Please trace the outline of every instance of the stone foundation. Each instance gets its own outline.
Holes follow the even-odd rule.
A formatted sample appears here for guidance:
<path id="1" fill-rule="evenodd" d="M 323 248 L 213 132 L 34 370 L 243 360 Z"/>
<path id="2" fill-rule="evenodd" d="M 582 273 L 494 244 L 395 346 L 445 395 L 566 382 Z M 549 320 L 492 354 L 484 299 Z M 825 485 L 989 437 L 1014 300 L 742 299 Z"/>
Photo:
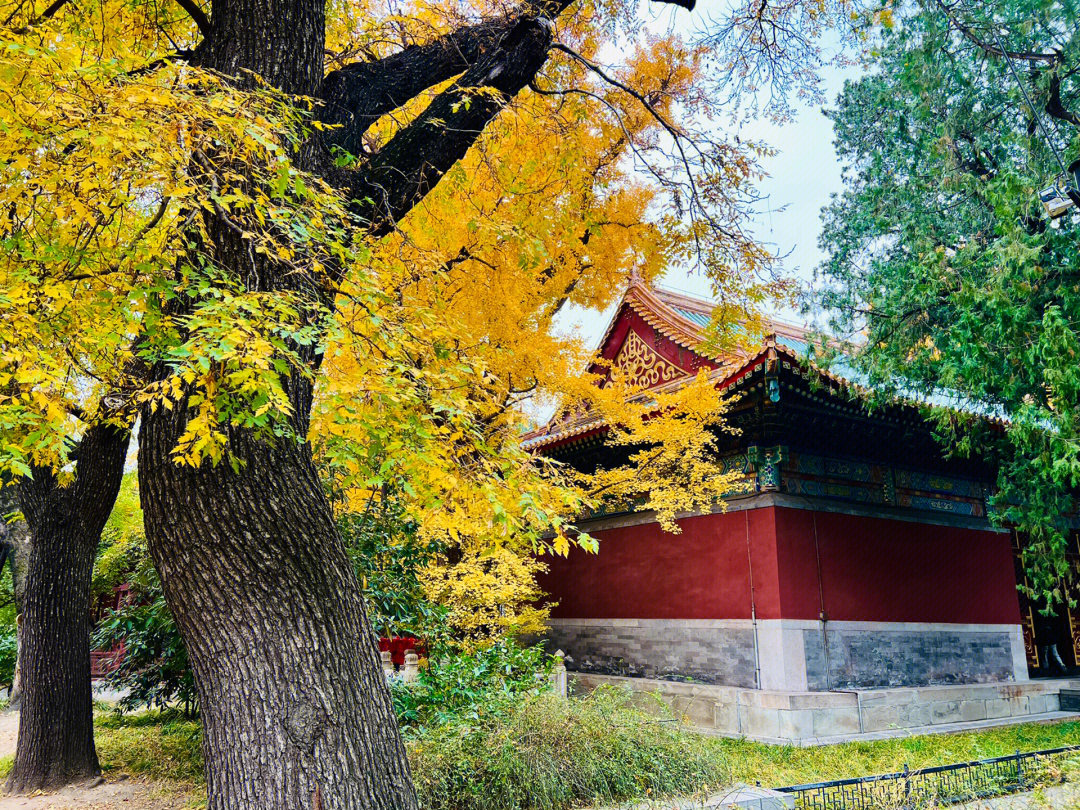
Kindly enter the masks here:
<path id="1" fill-rule="evenodd" d="M 1059 710 L 1059 694 L 1062 688 L 1080 688 L 1080 680 L 1062 679 L 1008 683 L 831 692 L 786 692 L 587 674 L 571 675 L 572 689 L 581 694 L 602 685 L 620 686 L 642 697 L 641 706 L 656 706 L 651 696 L 657 695 L 682 717 L 702 731 L 725 736 L 737 736 L 777 744 L 812 745 L 913 734 L 963 730 L 965 723 L 974 727 L 1055 719 L 1065 716 Z"/>
<path id="2" fill-rule="evenodd" d="M 870 688 L 992 683 L 1028 680 L 1021 626 L 866 622 L 828 622 L 785 620 L 551 619 L 548 635 L 550 648 L 566 651 L 568 669 L 581 672 L 796 692 Z"/>
<path id="3" fill-rule="evenodd" d="M 818 622 L 814 629 L 803 629 L 807 684 L 809 690 L 820 690 L 1000 682 L 1025 679 L 1026 671 L 1016 672 L 1013 647 L 1016 635 L 1010 627 L 979 627 L 919 626 L 911 630 L 904 625 L 859 627 L 857 623 L 842 623 L 830 626 L 823 632 Z"/>
<path id="4" fill-rule="evenodd" d="M 691 680 L 703 683 L 754 687 L 756 667 L 754 629 L 750 620 L 552 619 L 547 636 L 550 650 L 561 649 L 566 653 L 568 669 L 580 672 L 677 680 Z"/>

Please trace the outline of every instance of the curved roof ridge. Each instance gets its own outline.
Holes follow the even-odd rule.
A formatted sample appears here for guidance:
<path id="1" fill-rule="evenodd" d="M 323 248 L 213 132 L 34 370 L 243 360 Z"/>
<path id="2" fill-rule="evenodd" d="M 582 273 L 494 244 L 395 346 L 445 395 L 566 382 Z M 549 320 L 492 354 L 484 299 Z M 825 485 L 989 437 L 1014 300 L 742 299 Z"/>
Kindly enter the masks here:
<path id="1" fill-rule="evenodd" d="M 702 354 L 701 345 L 704 336 L 701 324 L 683 315 L 668 301 L 667 293 L 659 293 L 653 288 L 638 279 L 633 279 L 623 300 L 630 306 L 651 326 L 680 346 Z M 709 305 L 708 311 L 701 314 L 710 315 L 715 306 L 697 299 L 687 299 L 699 307 Z"/>

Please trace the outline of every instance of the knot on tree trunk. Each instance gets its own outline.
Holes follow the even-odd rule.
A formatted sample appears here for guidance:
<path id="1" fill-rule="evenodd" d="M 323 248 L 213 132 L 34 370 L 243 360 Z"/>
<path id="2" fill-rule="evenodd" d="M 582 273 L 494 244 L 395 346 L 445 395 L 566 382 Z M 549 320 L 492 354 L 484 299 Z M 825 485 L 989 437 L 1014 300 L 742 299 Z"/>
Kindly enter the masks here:
<path id="1" fill-rule="evenodd" d="M 324 734 L 329 724 L 329 717 L 327 711 L 322 707 L 314 704 L 308 700 L 301 698 L 288 708 L 286 718 L 286 731 L 291 742 L 309 757 L 313 755 L 315 746 L 318 741 Z"/>

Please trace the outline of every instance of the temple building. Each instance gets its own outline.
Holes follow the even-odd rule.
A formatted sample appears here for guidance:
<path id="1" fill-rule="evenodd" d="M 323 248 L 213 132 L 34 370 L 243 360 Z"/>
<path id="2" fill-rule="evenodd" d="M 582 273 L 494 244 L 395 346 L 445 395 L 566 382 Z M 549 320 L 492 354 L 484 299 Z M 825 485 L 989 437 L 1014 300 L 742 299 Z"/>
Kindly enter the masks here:
<path id="1" fill-rule="evenodd" d="M 599 555 L 575 550 L 566 558 L 554 558 L 542 585 L 556 604 L 550 623 L 550 646 L 563 649 L 583 688 L 607 681 L 661 692 L 705 728 L 767 740 L 807 743 L 903 729 L 1056 716 L 1062 680 L 1031 680 L 1043 670 L 1033 638 L 1034 609 L 1018 591 L 1017 538 L 990 523 L 986 510 L 996 472 L 977 460 L 947 458 L 916 402 L 898 402 L 868 411 L 855 375 L 817 367 L 809 360 L 807 333 L 796 327 L 772 322 L 759 349 L 736 357 L 712 357 L 700 349 L 712 304 L 633 281 L 603 336 L 600 354 L 650 387 L 679 386 L 704 367 L 723 391 L 739 395 L 728 419 L 740 432 L 722 437 L 725 467 L 747 472 L 746 486 L 710 512 L 680 518 L 681 535 L 665 533 L 650 513 L 631 510 L 592 516 L 580 525 L 601 542 Z M 582 468 L 612 462 L 603 423 L 587 416 L 555 419 L 526 438 L 526 447 Z M 1059 650 L 1069 667 L 1080 658 L 1080 616 L 1064 612 L 1057 620 Z"/>

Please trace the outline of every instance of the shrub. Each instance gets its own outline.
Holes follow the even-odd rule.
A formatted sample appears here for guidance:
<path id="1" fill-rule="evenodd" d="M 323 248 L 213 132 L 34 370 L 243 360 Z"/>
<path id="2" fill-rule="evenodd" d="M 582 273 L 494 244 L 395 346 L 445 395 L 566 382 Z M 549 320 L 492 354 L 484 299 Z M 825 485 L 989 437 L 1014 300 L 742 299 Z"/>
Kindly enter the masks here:
<path id="1" fill-rule="evenodd" d="M 506 703 L 507 699 L 527 696 L 550 690 L 551 657 L 544 653 L 542 646 L 521 647 L 512 641 L 503 640 L 471 653 L 448 654 L 437 660 L 429 660 L 427 668 L 421 669 L 415 682 L 408 684 L 398 680 L 391 683 L 395 709 L 403 731 L 408 735 L 420 734 L 427 727 L 457 720 L 477 720 L 481 711 L 492 711 Z"/>
<path id="2" fill-rule="evenodd" d="M 152 570 L 142 571 L 136 601 L 109 612 L 99 626 L 94 641 L 96 647 L 104 649 L 120 646 L 122 653 L 116 669 L 105 678 L 114 689 L 129 691 L 118 703 L 120 710 L 128 711 L 143 707 L 161 709 L 178 703 L 186 717 L 194 716 L 197 704 L 194 677 L 189 665 L 186 648 L 166 603 L 159 582 Z"/>
<path id="3" fill-rule="evenodd" d="M 17 643 L 15 631 L 0 633 L 0 684 L 11 684 L 14 679 L 14 673 L 17 656 Z"/>
<path id="4" fill-rule="evenodd" d="M 419 637 L 435 643 L 445 635 L 445 609 L 431 602 L 425 595 L 420 578 L 421 573 L 441 550 L 442 545 L 434 541 L 423 541 L 417 537 L 415 526 L 396 511 L 361 514 L 347 513 L 338 517 L 337 524 L 361 583 L 370 621 L 376 634 L 384 637 L 403 636 Z"/>
<path id="5" fill-rule="evenodd" d="M 654 714 L 634 707 L 627 692 L 602 688 L 583 698 L 564 699 L 549 693 L 506 702 L 494 711 L 478 711 L 475 718 L 461 718 L 430 728 L 411 742 L 409 750 L 414 777 L 424 810 L 559 810 L 587 802 L 616 802 L 669 795 L 695 793 L 731 782 L 727 767 L 703 745 L 690 744 L 679 723 L 658 703 Z"/>

